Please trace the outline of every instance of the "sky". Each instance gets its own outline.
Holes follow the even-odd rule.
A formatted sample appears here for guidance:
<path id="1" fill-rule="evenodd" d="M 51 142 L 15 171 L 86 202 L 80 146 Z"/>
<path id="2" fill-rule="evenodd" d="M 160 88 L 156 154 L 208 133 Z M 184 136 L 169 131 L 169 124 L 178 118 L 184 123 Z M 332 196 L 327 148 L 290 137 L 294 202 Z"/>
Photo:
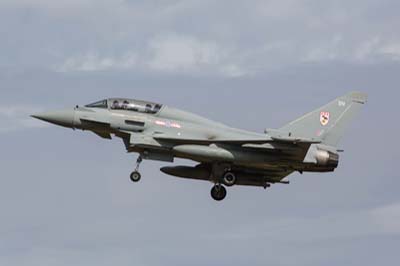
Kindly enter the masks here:
<path id="1" fill-rule="evenodd" d="M 0 0 L 0 265 L 36 266 L 61 265 L 131 265 L 148 266 L 171 265 L 327 265 L 396 265 L 400 259 L 398 248 L 400 244 L 400 180 L 396 167 L 400 153 L 398 110 L 400 75 L 399 1 L 345 0 L 266 0 L 262 1 L 128 0 Z M 310 111 L 351 90 L 359 90 L 369 93 L 369 102 L 347 132 L 339 148 L 344 149 L 339 168 L 332 174 L 292 174 L 289 185 L 275 185 L 269 190 L 247 187 L 230 187 L 226 201 L 216 203 L 209 196 L 212 183 L 179 179 L 162 174 L 158 169 L 168 163 L 146 161 L 141 165 L 142 181 L 134 185 L 128 178 L 134 167 L 136 154 L 127 154 L 120 140 L 103 140 L 91 133 L 56 127 L 28 117 L 33 113 L 82 105 L 108 97 L 129 97 L 159 102 L 195 113 L 235 127 L 261 132 L 266 128 L 278 128 L 304 113 Z M 177 160 L 175 164 L 193 164 L 189 161 Z"/>

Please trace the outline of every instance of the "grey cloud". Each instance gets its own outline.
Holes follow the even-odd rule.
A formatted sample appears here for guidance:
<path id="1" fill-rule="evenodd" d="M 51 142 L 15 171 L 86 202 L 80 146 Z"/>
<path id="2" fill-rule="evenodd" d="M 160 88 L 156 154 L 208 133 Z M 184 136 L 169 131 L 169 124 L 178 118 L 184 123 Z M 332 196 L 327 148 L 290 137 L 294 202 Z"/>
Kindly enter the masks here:
<path id="1" fill-rule="evenodd" d="M 21 29 L 20 33 L 7 36 L 8 41 L 2 44 L 2 48 L 19 52 L 9 54 L 3 64 L 11 65 L 15 62 L 28 65 L 38 65 L 51 69 L 66 65 L 68 70 L 77 63 L 76 70 L 95 70 L 127 68 L 134 65 L 124 61 L 126 56 L 133 54 L 142 57 L 142 61 L 134 67 L 141 69 L 148 67 L 144 62 L 151 62 L 157 59 L 151 51 L 154 40 L 158 40 L 168 32 L 177 37 L 175 41 L 176 45 L 186 46 L 191 39 L 194 43 L 190 47 L 214 46 L 218 48 L 207 58 L 214 64 L 208 64 L 201 68 L 191 68 L 190 72 L 211 72 L 217 69 L 236 69 L 237 73 L 252 73 L 261 71 L 266 68 L 273 68 L 310 62 L 338 61 L 351 62 L 389 62 L 398 60 L 400 39 L 396 34 L 395 30 L 400 21 L 392 12 L 398 5 L 397 1 L 387 0 L 383 2 L 369 1 L 326 1 L 322 3 L 318 1 L 272 1 L 255 1 L 243 3 L 236 1 L 230 3 L 209 1 L 104 1 L 100 2 L 88 1 L 61 2 L 58 10 L 51 1 L 19 1 L 3 3 L 2 26 L 4 32 L 10 24 Z M 390 15 L 378 16 L 377 12 Z M 82 62 L 85 58 L 92 63 Z M 157 69 L 162 71 L 167 69 L 163 67 Z M 387 27 L 388 20 L 392 26 Z"/>
<path id="2" fill-rule="evenodd" d="M 154 71 L 158 72 L 175 73 L 179 72 L 192 74 L 201 73 L 209 73 L 213 72 L 218 75 L 230 77 L 236 77 L 245 75 L 246 71 L 239 66 L 229 61 L 229 51 L 220 47 L 214 41 L 202 41 L 190 36 L 184 36 L 173 33 L 164 33 L 149 40 L 147 49 L 142 54 L 135 54 L 135 52 L 129 52 L 120 56 L 102 56 L 97 53 L 90 53 L 74 57 L 68 58 L 59 66 L 54 69 L 63 72 L 89 71 L 122 70 Z"/>

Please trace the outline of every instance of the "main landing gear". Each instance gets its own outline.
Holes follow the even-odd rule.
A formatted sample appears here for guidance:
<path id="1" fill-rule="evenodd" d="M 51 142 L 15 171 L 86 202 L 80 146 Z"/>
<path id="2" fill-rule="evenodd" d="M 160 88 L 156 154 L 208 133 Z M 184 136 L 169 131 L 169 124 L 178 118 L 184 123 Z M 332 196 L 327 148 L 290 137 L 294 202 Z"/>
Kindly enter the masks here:
<path id="1" fill-rule="evenodd" d="M 235 173 L 230 171 L 229 169 L 222 174 L 222 178 L 212 187 L 211 192 L 211 196 L 214 200 L 219 201 L 221 201 L 225 199 L 227 194 L 227 190 L 226 189 L 223 185 L 227 186 L 228 187 L 234 186 L 236 184 L 237 178 Z"/>
<path id="2" fill-rule="evenodd" d="M 141 156 L 139 156 L 137 160 L 135 169 L 130 175 L 130 180 L 135 183 L 140 181 L 141 179 L 141 175 L 139 171 L 139 168 L 140 164 L 143 160 Z"/>
<path id="3" fill-rule="evenodd" d="M 230 171 L 226 171 L 228 172 L 224 173 L 222 180 L 222 183 L 228 187 L 234 186 L 236 183 L 237 179 L 235 173 L 234 173 Z"/>
<path id="4" fill-rule="evenodd" d="M 216 184 L 211 190 L 211 196 L 214 200 L 219 201 L 220 201 L 224 200 L 227 194 L 227 192 L 224 186 L 220 184 Z"/>
<path id="5" fill-rule="evenodd" d="M 238 177 L 236 172 L 232 171 L 229 167 L 222 165 L 218 165 L 211 171 L 212 173 L 210 179 L 211 182 L 214 182 L 214 185 L 211 190 L 211 197 L 216 201 L 221 201 L 225 199 L 227 195 L 227 191 L 226 187 L 231 187 L 237 184 Z M 139 182 L 141 179 L 141 175 L 139 171 L 140 165 L 144 158 L 140 155 L 137 160 L 135 169 L 130 175 L 130 180 L 135 183 Z M 177 174 L 176 176 L 181 176 Z"/>

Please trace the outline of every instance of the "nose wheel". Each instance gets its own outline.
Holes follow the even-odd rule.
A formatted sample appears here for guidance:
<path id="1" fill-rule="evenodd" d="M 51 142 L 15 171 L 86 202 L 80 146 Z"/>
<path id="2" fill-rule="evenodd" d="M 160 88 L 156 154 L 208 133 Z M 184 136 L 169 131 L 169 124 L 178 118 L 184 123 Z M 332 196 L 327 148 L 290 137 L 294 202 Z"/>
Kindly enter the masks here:
<path id="1" fill-rule="evenodd" d="M 216 184 L 211 190 L 211 196 L 214 200 L 219 201 L 220 201 L 224 200 L 227 194 L 225 187 L 220 184 Z"/>
<path id="2" fill-rule="evenodd" d="M 130 180 L 135 183 L 139 182 L 141 179 L 141 175 L 139 171 L 139 167 L 141 163 L 143 160 L 141 156 L 139 156 L 137 160 L 135 169 L 130 175 Z"/>
<path id="3" fill-rule="evenodd" d="M 132 172 L 130 176 L 130 180 L 135 183 L 139 182 L 141 178 L 141 174 L 137 171 L 133 171 L 135 172 Z"/>

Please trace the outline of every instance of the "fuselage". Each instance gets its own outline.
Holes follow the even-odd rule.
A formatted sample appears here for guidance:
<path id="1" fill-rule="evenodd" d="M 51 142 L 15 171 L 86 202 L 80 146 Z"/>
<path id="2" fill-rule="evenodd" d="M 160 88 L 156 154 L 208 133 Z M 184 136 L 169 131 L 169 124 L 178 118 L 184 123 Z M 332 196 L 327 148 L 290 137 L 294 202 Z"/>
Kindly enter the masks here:
<path id="1" fill-rule="evenodd" d="M 279 152 L 279 145 L 264 144 L 259 146 L 231 145 L 236 141 L 240 142 L 249 141 L 267 142 L 272 139 L 267 135 L 234 128 L 205 118 L 195 114 L 156 103 L 117 98 L 112 98 L 81 107 L 77 106 L 72 110 L 61 111 L 47 115 L 43 114 L 42 119 L 60 125 L 77 129 L 92 131 L 100 136 L 107 138 L 112 135 L 122 138 L 128 151 L 146 154 L 149 159 L 172 161 L 175 157 L 189 159 L 200 162 L 212 163 L 214 160 L 228 163 L 238 167 L 249 167 L 260 170 L 297 171 L 333 171 L 332 167 L 318 166 L 313 162 L 308 164 L 304 162 L 307 150 L 295 149 L 291 152 Z M 172 139 L 176 141 L 173 145 L 169 142 L 155 139 Z"/>

